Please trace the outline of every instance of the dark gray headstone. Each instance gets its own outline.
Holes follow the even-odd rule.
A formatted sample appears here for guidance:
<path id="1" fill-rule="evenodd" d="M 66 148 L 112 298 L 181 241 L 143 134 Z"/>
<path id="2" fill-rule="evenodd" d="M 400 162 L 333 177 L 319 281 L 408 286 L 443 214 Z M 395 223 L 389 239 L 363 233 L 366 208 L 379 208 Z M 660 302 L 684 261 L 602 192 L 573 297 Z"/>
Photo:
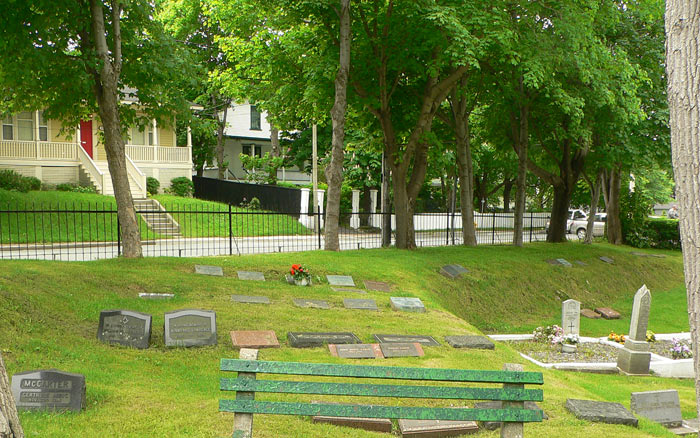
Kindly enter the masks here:
<path id="1" fill-rule="evenodd" d="M 288 332 L 287 336 L 290 346 L 297 348 L 316 347 L 328 344 L 357 344 L 361 343 L 360 339 L 354 334 L 350 332 Z"/>
<path id="2" fill-rule="evenodd" d="M 100 341 L 111 344 L 117 344 L 140 349 L 147 349 L 150 343 L 152 319 L 151 315 L 139 312 L 124 310 L 104 310 L 100 314 L 97 336 Z"/>
<path id="3" fill-rule="evenodd" d="M 494 343 L 487 337 L 483 336 L 467 335 L 460 336 L 444 336 L 447 343 L 454 348 L 462 348 L 485 349 L 493 350 L 495 347 Z"/>
<path id="4" fill-rule="evenodd" d="M 365 280 L 364 283 L 365 287 L 369 290 L 383 292 L 390 292 L 391 290 L 391 285 L 385 282 L 379 281 L 373 281 Z"/>
<path id="5" fill-rule="evenodd" d="M 606 256 L 603 256 L 599 257 L 599 259 L 604 262 L 610 264 L 614 264 L 614 260 Z"/>
<path id="6" fill-rule="evenodd" d="M 489 401 L 485 402 L 478 402 L 474 404 L 474 409 L 502 409 L 502 401 Z M 490 421 L 486 422 L 482 422 L 482 427 L 487 430 L 495 430 L 501 427 L 502 423 L 495 421 Z M 541 410 L 541 407 L 534 402 L 530 401 L 526 401 L 523 408 L 531 410 Z M 548 420 L 548 416 L 543 410 L 542 412 L 544 420 Z"/>
<path id="7" fill-rule="evenodd" d="M 342 286 L 355 287 L 355 284 L 351 276 L 341 275 L 326 275 L 327 279 L 330 285 L 335 286 Z"/>
<path id="8" fill-rule="evenodd" d="M 174 294 L 168 293 L 139 293 L 139 297 L 143 299 L 169 299 L 174 298 Z"/>
<path id="9" fill-rule="evenodd" d="M 354 293 L 367 294 L 367 291 L 361 289 L 348 287 L 331 287 L 332 290 L 336 292 L 347 292 Z"/>
<path id="10" fill-rule="evenodd" d="M 419 298 L 409 297 L 390 297 L 391 307 L 395 310 L 405 311 L 410 312 L 417 312 L 422 313 L 426 312 L 426 309 L 422 302 Z"/>
<path id="11" fill-rule="evenodd" d="M 474 421 L 461 421 L 439 420 L 415 420 L 399 419 L 398 422 L 399 429 L 402 437 L 414 437 L 418 438 L 458 436 L 466 434 L 474 433 L 478 431 L 478 424 Z"/>
<path id="12" fill-rule="evenodd" d="M 647 418 L 668 427 L 680 427 L 682 424 L 682 417 L 678 391 L 676 390 L 656 390 L 658 391 L 635 392 L 631 393 L 631 410 L 636 414 Z"/>
<path id="13" fill-rule="evenodd" d="M 265 278 L 263 273 L 262 272 L 252 271 L 237 271 L 238 278 L 241 280 L 264 281 L 265 281 Z"/>
<path id="14" fill-rule="evenodd" d="M 164 325 L 165 343 L 166 347 L 187 347 L 217 345 L 216 315 L 215 311 L 188 309 L 166 312 Z"/>
<path id="15" fill-rule="evenodd" d="M 236 295 L 232 295 L 231 299 L 236 302 L 242 303 L 265 304 L 270 304 L 270 299 L 265 296 L 258 296 Z"/>
<path id="16" fill-rule="evenodd" d="M 317 300 L 311 299 L 297 298 L 293 300 L 294 304 L 298 306 L 298 307 L 309 308 L 326 309 L 330 309 L 330 306 L 328 302 L 324 300 Z"/>
<path id="17" fill-rule="evenodd" d="M 420 343 L 382 343 L 380 346 L 382 353 L 385 358 L 402 357 L 417 357 L 424 356 L 424 352 Z"/>
<path id="18" fill-rule="evenodd" d="M 330 344 L 329 347 L 333 355 L 343 358 L 349 358 L 356 359 L 369 358 L 374 359 L 381 356 L 381 350 L 377 344 Z"/>
<path id="19" fill-rule="evenodd" d="M 430 346 L 441 346 L 433 337 L 425 335 L 402 335 L 380 334 L 373 334 L 374 338 L 380 343 L 419 343 L 423 345 Z"/>
<path id="20" fill-rule="evenodd" d="M 18 410 L 66 410 L 79 411 L 83 409 L 85 405 L 86 384 L 84 375 L 65 372 L 55 369 L 39 370 L 18 373 L 13 375 L 11 381 L 12 394 Z"/>
<path id="21" fill-rule="evenodd" d="M 195 271 L 197 274 L 215 276 L 223 276 L 223 271 L 220 266 L 200 265 L 195 265 Z"/>
<path id="22" fill-rule="evenodd" d="M 440 273 L 444 276 L 451 279 L 455 279 L 470 272 L 467 269 L 460 265 L 456 264 L 452 264 L 450 265 L 446 265 L 441 267 Z"/>
<path id="23" fill-rule="evenodd" d="M 349 309 L 354 309 L 367 310 L 378 311 L 378 307 L 374 299 L 349 299 L 345 298 L 343 302 L 345 307 Z"/>
<path id="24" fill-rule="evenodd" d="M 593 422 L 599 422 L 613 424 L 622 424 L 637 427 L 639 420 L 620 403 L 604 402 L 589 400 L 567 399 L 566 404 L 566 408 L 574 414 L 577 418 Z"/>

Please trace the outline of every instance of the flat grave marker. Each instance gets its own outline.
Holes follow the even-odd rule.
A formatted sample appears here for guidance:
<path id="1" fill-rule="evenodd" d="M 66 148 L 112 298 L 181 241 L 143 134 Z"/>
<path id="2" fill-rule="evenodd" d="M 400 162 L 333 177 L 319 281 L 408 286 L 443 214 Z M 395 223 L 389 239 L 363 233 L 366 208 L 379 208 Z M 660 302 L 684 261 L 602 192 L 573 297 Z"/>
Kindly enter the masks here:
<path id="1" fill-rule="evenodd" d="M 399 419 L 398 422 L 399 429 L 403 437 L 413 437 L 417 438 L 459 436 L 466 434 L 475 433 L 478 431 L 478 427 L 477 422 L 473 421 L 426 420 L 417 420 Z"/>
<path id="2" fill-rule="evenodd" d="M 144 299 L 169 299 L 174 298 L 175 295 L 170 293 L 139 293 L 139 298 Z"/>
<path id="3" fill-rule="evenodd" d="M 300 298 L 296 298 L 292 300 L 296 306 L 304 308 L 326 309 L 330 309 L 330 305 L 327 301 L 323 300 L 308 299 Z"/>
<path id="4" fill-rule="evenodd" d="M 575 260 L 575 262 L 573 262 L 580 266 L 585 266 L 589 265 L 587 263 L 580 260 Z"/>
<path id="5" fill-rule="evenodd" d="M 609 264 L 613 264 L 615 263 L 613 259 L 606 256 L 602 256 L 598 258 L 604 262 Z"/>
<path id="6" fill-rule="evenodd" d="M 581 309 L 581 316 L 583 316 L 590 319 L 597 319 L 602 318 L 600 314 L 590 309 Z"/>
<path id="7" fill-rule="evenodd" d="M 567 399 L 566 404 L 566 408 L 574 414 L 577 418 L 593 422 L 599 422 L 611 424 L 622 424 L 637 427 L 639 420 L 620 403 L 604 402 L 589 400 Z"/>
<path id="8" fill-rule="evenodd" d="M 390 297 L 391 307 L 395 310 L 410 312 L 415 312 L 422 313 L 426 312 L 426 309 L 422 302 L 419 298 L 409 297 Z"/>
<path id="9" fill-rule="evenodd" d="M 11 380 L 11 390 L 18 410 L 38 410 L 59 411 L 63 410 L 80 411 L 85 407 L 86 384 L 84 375 L 65 372 L 55 369 L 30 371 L 14 374 Z"/>
<path id="10" fill-rule="evenodd" d="M 390 419 L 355 417 L 341 417 L 319 416 L 313 416 L 311 420 L 315 423 L 325 423 L 334 425 L 362 429 L 364 430 L 391 433 L 392 429 L 392 423 Z M 343 405 L 345 403 L 336 403 L 323 401 L 325 403 Z M 320 403 L 317 401 L 312 401 L 312 403 Z"/>
<path id="11" fill-rule="evenodd" d="M 232 331 L 230 332 L 232 343 L 235 348 L 252 348 L 256 349 L 267 348 L 277 348 L 281 347 L 274 331 L 270 330 L 243 330 L 241 331 Z"/>
<path id="12" fill-rule="evenodd" d="M 677 390 L 656 390 L 658 391 L 634 392 L 631 395 L 631 411 L 636 414 L 644 417 L 661 424 L 666 427 L 680 427 L 683 421 L 681 411 L 679 396 Z"/>
<path id="13" fill-rule="evenodd" d="M 452 264 L 446 265 L 441 267 L 440 274 L 446 277 L 451 279 L 455 279 L 460 277 L 465 274 L 470 273 L 467 269 L 462 266 L 458 264 Z"/>
<path id="14" fill-rule="evenodd" d="M 444 336 L 445 340 L 451 347 L 456 348 L 486 349 L 493 350 L 495 349 L 495 344 L 488 337 L 472 335 L 455 335 L 453 336 Z"/>
<path id="15" fill-rule="evenodd" d="M 185 309 L 165 313 L 164 334 L 166 347 L 189 347 L 213 345 L 217 345 L 216 314 L 214 311 L 190 309 Z"/>
<path id="16" fill-rule="evenodd" d="M 261 304 L 270 304 L 270 299 L 265 296 L 258 296 L 236 295 L 232 295 L 231 299 L 236 302 L 242 303 Z"/>
<path id="17" fill-rule="evenodd" d="M 365 280 L 364 282 L 365 288 L 372 291 L 387 292 L 391 292 L 391 285 L 388 283 L 380 281 L 375 281 Z"/>
<path id="18" fill-rule="evenodd" d="M 385 358 L 404 357 L 420 357 L 424 356 L 424 352 L 420 343 L 414 342 L 416 343 L 383 343 L 379 344 L 383 355 Z"/>
<path id="19" fill-rule="evenodd" d="M 359 338 L 354 334 L 350 332 L 288 332 L 287 336 L 290 346 L 297 348 L 317 347 L 329 344 L 360 344 L 361 342 Z"/>
<path id="20" fill-rule="evenodd" d="M 348 287 L 331 287 L 332 290 L 336 292 L 343 292 L 343 293 L 347 292 L 354 293 L 367 294 L 367 291 L 361 289 Z"/>
<path id="21" fill-rule="evenodd" d="M 148 314 L 126 310 L 105 310 L 100 313 L 97 336 L 98 340 L 105 343 L 112 344 L 116 344 L 139 349 L 146 349 L 149 347 L 152 327 L 152 316 Z"/>
<path id="22" fill-rule="evenodd" d="M 355 359 L 361 359 L 368 358 L 366 359 L 384 358 L 379 344 L 328 344 L 329 350 L 332 355 L 337 357 Z"/>
<path id="23" fill-rule="evenodd" d="M 264 274 L 262 272 L 252 271 L 237 271 L 238 278 L 241 280 L 250 281 L 266 281 L 265 278 Z"/>
<path id="24" fill-rule="evenodd" d="M 599 314 L 602 318 L 607 319 L 619 319 L 620 317 L 620 313 L 610 308 L 606 307 L 600 307 L 595 309 L 595 312 Z"/>
<path id="25" fill-rule="evenodd" d="M 217 276 L 224 276 L 223 271 L 220 266 L 200 265 L 195 265 L 195 273 L 202 275 Z"/>
<path id="26" fill-rule="evenodd" d="M 353 309 L 366 310 L 377 311 L 379 310 L 377 306 L 376 301 L 372 299 L 353 299 L 347 298 L 343 300 L 344 308 Z"/>
<path id="27" fill-rule="evenodd" d="M 350 276 L 342 275 L 327 275 L 327 280 L 331 286 L 340 286 L 355 287 L 354 279 Z"/>
<path id="28" fill-rule="evenodd" d="M 425 335 L 403 335 L 381 334 L 374 334 L 373 337 L 380 343 L 419 343 L 426 346 L 441 346 L 433 337 Z"/>
<path id="29" fill-rule="evenodd" d="M 563 258 L 557 258 L 556 260 L 558 264 L 567 267 L 572 267 L 573 265 L 565 259 Z"/>

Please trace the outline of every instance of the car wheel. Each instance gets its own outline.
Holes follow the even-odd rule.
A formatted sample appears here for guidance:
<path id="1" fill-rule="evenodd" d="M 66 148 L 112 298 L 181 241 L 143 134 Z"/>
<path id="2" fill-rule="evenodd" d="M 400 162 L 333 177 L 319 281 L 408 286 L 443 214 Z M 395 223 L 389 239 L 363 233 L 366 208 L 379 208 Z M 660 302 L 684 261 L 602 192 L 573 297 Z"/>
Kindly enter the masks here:
<path id="1" fill-rule="evenodd" d="M 586 236 L 586 229 L 582 228 L 579 228 L 576 233 L 579 240 L 584 240 Z"/>

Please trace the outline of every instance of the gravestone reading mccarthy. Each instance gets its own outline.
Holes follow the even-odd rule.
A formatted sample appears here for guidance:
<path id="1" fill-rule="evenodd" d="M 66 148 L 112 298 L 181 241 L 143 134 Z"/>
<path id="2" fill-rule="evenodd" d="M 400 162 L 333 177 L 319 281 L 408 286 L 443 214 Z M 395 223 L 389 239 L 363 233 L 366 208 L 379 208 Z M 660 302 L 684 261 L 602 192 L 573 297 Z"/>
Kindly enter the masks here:
<path id="1" fill-rule="evenodd" d="M 66 410 L 79 411 L 83 409 L 85 405 L 86 384 L 84 375 L 64 372 L 56 369 L 39 370 L 13 374 L 11 386 L 14 399 L 18 410 Z"/>
<path id="2" fill-rule="evenodd" d="M 213 311 L 188 309 L 166 312 L 164 325 L 165 345 L 168 347 L 187 347 L 217 345 L 216 313 Z"/>
<path id="3" fill-rule="evenodd" d="M 635 293 L 632 312 L 629 334 L 622 349 L 620 349 L 617 362 L 617 366 L 620 371 L 626 374 L 639 375 L 648 375 L 651 356 L 649 344 L 646 340 L 646 335 L 649 317 L 651 300 L 651 294 L 645 284 Z"/>
<path id="4" fill-rule="evenodd" d="M 576 300 L 570 299 L 562 302 L 562 326 L 564 335 L 570 334 L 579 335 L 580 327 L 580 302 Z"/>
<path id="5" fill-rule="evenodd" d="M 98 340 L 110 344 L 117 344 L 140 349 L 147 349 L 150 343 L 152 319 L 151 315 L 139 312 L 124 310 L 105 310 L 100 313 L 97 336 Z"/>

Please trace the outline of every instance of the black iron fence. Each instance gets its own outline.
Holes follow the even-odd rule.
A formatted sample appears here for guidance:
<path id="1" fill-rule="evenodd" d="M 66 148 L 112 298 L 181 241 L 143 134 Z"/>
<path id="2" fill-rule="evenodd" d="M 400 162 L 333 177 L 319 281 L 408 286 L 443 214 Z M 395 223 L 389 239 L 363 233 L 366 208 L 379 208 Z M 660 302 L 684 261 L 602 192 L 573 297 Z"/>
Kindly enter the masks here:
<path id="1" fill-rule="evenodd" d="M 230 205 L 202 205 L 185 204 L 166 207 L 162 210 L 153 208 L 139 211 L 139 223 L 144 256 L 163 256 L 188 257 L 319 250 L 324 248 L 323 228 L 325 219 L 323 214 L 300 215 L 296 212 L 284 213 L 261 210 L 246 210 Z M 115 205 L 101 205 L 84 206 L 26 206 L 22 208 L 0 208 L 0 259 L 91 260 L 118 257 L 122 252 L 123 243 Z M 423 213 L 414 215 L 415 242 L 417 247 L 459 245 L 463 243 L 461 218 L 458 214 L 436 213 Z M 381 227 L 383 215 L 379 213 L 341 213 L 339 238 L 341 250 L 382 247 Z M 487 213 L 475 215 L 477 245 L 511 244 L 513 240 L 513 215 L 506 213 Z M 523 242 L 545 241 L 548 215 L 527 213 L 524 218 Z"/>
<path id="2" fill-rule="evenodd" d="M 263 185 L 237 182 L 210 178 L 193 176 L 194 196 L 199 199 L 221 202 L 238 206 L 249 202 L 256 197 L 260 202 L 260 208 L 270 211 L 274 211 L 282 213 L 299 212 L 301 201 L 301 190 L 292 188 L 269 185 Z"/>

